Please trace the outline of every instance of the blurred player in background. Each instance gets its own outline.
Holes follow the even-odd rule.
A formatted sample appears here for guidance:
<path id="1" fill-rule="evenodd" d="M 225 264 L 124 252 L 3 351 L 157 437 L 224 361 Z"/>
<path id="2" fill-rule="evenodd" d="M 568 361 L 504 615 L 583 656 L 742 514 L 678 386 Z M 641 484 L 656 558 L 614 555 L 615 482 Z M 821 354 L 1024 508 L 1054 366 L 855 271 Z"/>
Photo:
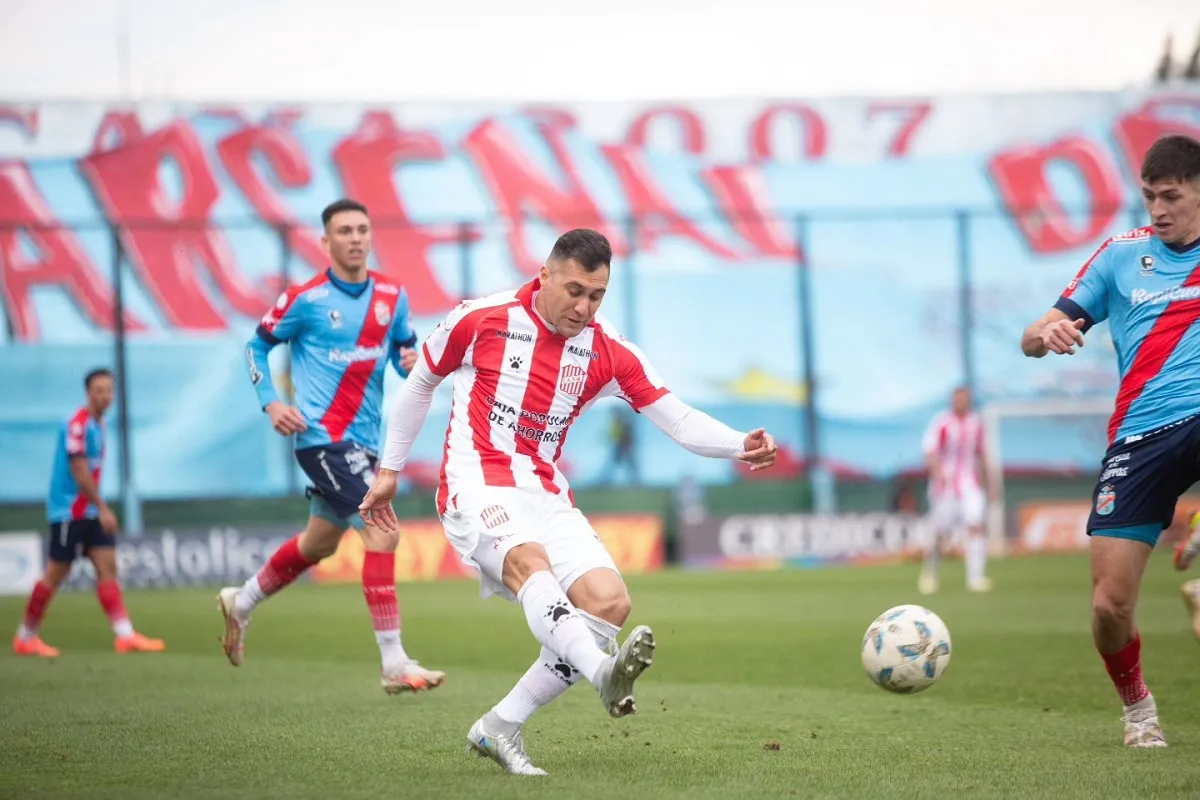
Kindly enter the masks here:
<path id="1" fill-rule="evenodd" d="M 1140 661 L 1141 640 L 1133 617 L 1144 569 L 1162 531 L 1171 524 L 1179 496 L 1200 477 L 1200 264 L 1200 142 L 1185 136 L 1167 136 L 1155 142 L 1144 157 L 1141 171 L 1143 200 L 1152 225 L 1111 238 L 1085 263 L 1051 310 L 1025 330 L 1021 343 L 1025 355 L 1039 358 L 1050 352 L 1069 356 L 1084 345 L 1084 333 L 1107 318 L 1118 359 L 1120 383 L 1109 428 L 1109 444 L 1093 494 L 1093 507 L 1088 521 L 1093 579 L 1093 629 L 1095 642 L 1124 706 L 1125 744 L 1131 747 L 1166 747 L 1153 697 L 1143 679 Z"/>
<path id="2" fill-rule="evenodd" d="M 925 543 L 926 552 L 918 589 L 923 594 L 933 594 L 939 589 L 939 566 L 942 547 L 965 529 L 966 535 L 963 543 L 968 591 L 989 592 L 993 583 L 986 577 L 987 543 L 984 527 L 987 497 L 983 487 L 989 485 L 983 453 L 983 425 L 979 415 L 973 410 L 970 388 L 958 386 L 952 394 L 950 409 L 937 413 L 924 434 L 923 449 L 929 476 L 928 491 L 930 506 L 931 538 Z"/>
<path id="3" fill-rule="evenodd" d="M 103 419 L 114 398 L 113 374 L 105 368 L 88 372 L 84 382 L 88 402 L 66 422 L 59 433 L 53 463 L 47 509 L 50 534 L 47 566 L 43 576 L 31 593 L 23 620 L 13 641 L 13 651 L 19 655 L 54 657 L 61 651 L 44 643 L 38 635 L 39 627 L 56 590 L 67 576 L 76 557 L 81 553 L 87 555 L 95 567 L 97 596 L 111 623 L 115 636 L 114 648 L 118 653 L 163 651 L 165 647 L 161 640 L 148 638 L 135 631 L 126 612 L 118 579 L 115 547 L 119 521 L 100 495 L 101 471 L 106 449 L 106 433 Z"/>
<path id="4" fill-rule="evenodd" d="M 340 200 L 324 208 L 322 243 L 332 266 L 305 284 L 288 289 L 262 320 L 246 349 L 246 359 L 259 402 L 279 435 L 296 436 L 296 459 L 310 480 L 310 516 L 305 530 L 284 544 L 242 587 L 227 587 L 219 593 L 219 606 L 225 619 L 224 650 L 234 667 L 243 664 L 246 628 L 256 605 L 289 585 L 315 563 L 335 553 L 346 530 L 357 529 L 366 550 L 362 570 L 362 586 L 381 655 L 381 684 L 388 693 L 428 689 L 442 684 L 444 673 L 425 669 L 407 655 L 401 642 L 399 609 L 395 585 L 395 554 L 399 533 L 363 523 L 357 507 L 376 473 L 385 367 L 389 363 L 404 377 L 416 360 L 416 334 L 409 325 L 407 296 L 402 288 L 366 268 L 371 245 L 371 225 L 366 208 L 353 200 Z M 268 358 L 271 349 L 282 342 L 290 342 L 293 383 L 298 404 L 295 408 L 280 401 L 273 385 Z"/>
<path id="5" fill-rule="evenodd" d="M 596 316 L 610 278 L 611 247 L 605 237 L 592 230 L 573 230 L 559 237 L 538 278 L 521 288 L 459 305 L 427 338 L 421 357 L 394 403 L 380 475 L 361 505 L 363 517 L 391 531 L 397 523 L 391 504 L 399 473 L 425 420 L 437 385 L 448 376 L 453 380 L 453 400 L 437 503 L 447 537 L 465 563 L 479 569 L 482 597 L 497 594 L 520 604 L 542 652 L 512 691 L 468 730 L 469 747 L 514 774 L 543 775 L 525 753 L 521 725 L 582 677 L 598 689 L 604 707 L 615 718 L 635 713 L 634 682 L 651 662 L 655 643 L 650 627 L 636 626 L 618 651 L 615 640 L 631 609 L 627 589 L 609 552 L 572 501 L 568 483 L 557 465 L 568 429 L 578 415 L 601 397 L 620 397 L 689 451 L 708 457 L 738 459 L 759 470 L 775 463 L 776 444 L 762 429 L 742 434 L 690 407 L 668 392 L 639 349 Z"/>
<path id="6" fill-rule="evenodd" d="M 1186 571 L 1200 552 L 1200 511 L 1195 511 L 1190 514 L 1189 521 L 1189 534 L 1179 542 L 1174 555 L 1174 563 L 1177 570 Z M 1182 584 L 1181 593 L 1191 617 L 1193 631 L 1196 638 L 1200 641 L 1200 579 L 1195 579 Z"/>

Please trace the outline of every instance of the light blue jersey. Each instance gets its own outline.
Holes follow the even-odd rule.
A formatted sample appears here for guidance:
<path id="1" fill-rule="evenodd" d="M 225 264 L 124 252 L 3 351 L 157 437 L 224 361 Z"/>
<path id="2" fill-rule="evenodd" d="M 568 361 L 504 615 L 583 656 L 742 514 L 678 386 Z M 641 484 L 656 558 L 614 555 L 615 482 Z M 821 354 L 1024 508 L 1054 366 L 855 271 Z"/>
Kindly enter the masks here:
<path id="1" fill-rule="evenodd" d="M 404 289 L 371 271 L 365 283 L 348 284 L 327 270 L 306 283 L 287 290 L 263 319 L 245 349 L 248 366 L 261 408 L 278 399 L 271 377 L 267 354 L 282 341 L 290 344 L 295 401 L 308 426 L 297 436 L 296 449 L 353 441 L 372 452 L 378 452 L 384 369 L 389 360 L 400 375 L 407 376 L 400 366 L 400 347 L 416 347 L 417 337 L 409 323 L 408 300 Z"/>
<path id="2" fill-rule="evenodd" d="M 98 508 L 81 492 L 70 467 L 71 458 L 86 457 L 89 472 L 97 488 L 100 484 L 102 466 L 105 454 L 105 429 L 103 421 L 94 417 L 86 406 L 77 411 L 61 428 L 57 440 L 47 501 L 47 518 L 51 525 L 64 522 L 99 518 Z"/>
<path id="3" fill-rule="evenodd" d="M 1120 383 L 1114 413 L 1109 424 L 1109 442 L 1145 434 L 1200 413 L 1200 306 L 1200 243 L 1183 250 L 1166 245 L 1146 226 L 1107 240 L 1073 279 L 1054 306 L 1073 319 L 1085 319 L 1085 330 L 1107 318 L 1118 359 Z"/>

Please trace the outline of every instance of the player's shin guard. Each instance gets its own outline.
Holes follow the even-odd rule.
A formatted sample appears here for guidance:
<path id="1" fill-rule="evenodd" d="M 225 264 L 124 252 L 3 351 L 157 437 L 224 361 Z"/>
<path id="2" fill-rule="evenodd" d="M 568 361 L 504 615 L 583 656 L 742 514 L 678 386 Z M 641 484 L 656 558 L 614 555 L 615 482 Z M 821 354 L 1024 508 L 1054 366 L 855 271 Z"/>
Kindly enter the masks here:
<path id="1" fill-rule="evenodd" d="M 113 580 L 98 581 L 96 587 L 97 597 L 101 606 L 108 617 L 115 635 L 119 637 L 128 637 L 133 635 L 134 631 L 123 602 L 122 592 L 117 581 Z"/>
<path id="2" fill-rule="evenodd" d="M 409 660 L 401 644 L 400 629 L 400 616 L 395 584 L 395 554 L 391 552 L 366 551 L 362 571 L 362 587 L 367 606 L 370 613 L 381 655 L 383 672 L 390 673 L 400 670 Z"/>
<path id="3" fill-rule="evenodd" d="M 39 580 L 35 585 L 29 597 L 23 619 L 18 632 L 18 637 L 24 640 L 36 636 L 42 620 L 55 593 L 55 587 Z"/>
<path id="4" fill-rule="evenodd" d="M 255 575 L 249 578 L 238 593 L 234 609 L 241 615 L 246 617 L 258 603 L 281 590 L 294 581 L 316 562 L 310 560 L 302 554 L 299 548 L 300 535 L 297 534 L 282 545 L 259 570 Z"/>
<path id="5" fill-rule="evenodd" d="M 531 632 L 544 647 L 577 670 L 592 683 L 596 683 L 598 671 L 607 656 L 596 644 L 584 617 L 569 601 L 553 574 L 548 571 L 540 571 L 530 576 L 516 596 L 522 606 Z"/>
<path id="6" fill-rule="evenodd" d="M 1107 671 L 1124 705 L 1130 706 L 1145 699 L 1150 693 L 1143 679 L 1140 663 L 1140 634 L 1135 634 L 1134 639 L 1117 653 L 1101 653 Z"/>
<path id="7" fill-rule="evenodd" d="M 576 683 L 581 676 L 579 672 L 544 646 L 538 658 L 522 677 L 506 697 L 499 702 L 485 720 L 486 729 L 506 733 L 509 727 L 518 728 L 530 719 L 538 709 L 547 705 Z M 584 618 L 597 646 L 605 652 L 615 652 L 618 627 L 582 611 L 576 612 Z"/>

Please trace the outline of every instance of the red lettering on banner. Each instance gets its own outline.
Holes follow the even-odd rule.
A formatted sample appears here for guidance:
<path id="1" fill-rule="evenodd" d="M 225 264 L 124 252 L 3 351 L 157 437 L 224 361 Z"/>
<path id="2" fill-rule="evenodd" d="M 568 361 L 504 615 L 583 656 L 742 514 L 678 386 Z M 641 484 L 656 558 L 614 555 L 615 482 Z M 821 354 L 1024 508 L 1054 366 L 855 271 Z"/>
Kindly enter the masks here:
<path id="1" fill-rule="evenodd" d="M 1021 148 L 996 154 L 989 162 L 988 169 L 1005 205 L 1032 250 L 1043 254 L 1073 249 L 1094 240 L 1105 231 L 1122 208 L 1122 184 L 1117 169 L 1099 145 L 1080 136 L 1062 139 L 1044 147 Z M 1087 187 L 1088 205 L 1086 209 L 1065 209 L 1048 181 L 1048 168 L 1056 163 L 1073 167 Z M 1072 212 L 1087 214 L 1081 225 L 1072 221 Z"/>
<path id="2" fill-rule="evenodd" d="M 508 226 L 508 241 L 514 263 L 521 272 L 530 275 L 537 274 L 544 262 L 545 254 L 531 255 L 525 237 L 526 214 L 531 214 L 546 221 L 561 231 L 582 227 L 594 228 L 608 236 L 615 252 L 623 252 L 623 243 L 611 231 L 593 199 L 589 196 L 561 137 L 561 129 L 551 125 L 540 125 L 539 129 L 562 174 L 563 188 L 539 172 L 522 151 L 514 136 L 497 122 L 489 119 L 477 126 L 463 142 L 462 147 L 475 164 Z"/>
<path id="3" fill-rule="evenodd" d="M 270 294 L 258 292 L 237 270 L 232 254 L 219 229 L 210 224 L 210 213 L 219 198 L 219 190 L 199 140 L 188 124 L 179 121 L 114 150 L 94 153 L 79 163 L 109 220 L 122 227 L 121 238 L 134 269 L 170 326 L 190 330 L 221 330 L 227 327 L 225 315 L 213 302 L 197 267 L 206 268 L 219 292 L 234 311 L 257 319 Z M 182 193 L 178 200 L 171 197 L 159 174 L 164 164 L 174 164 L 182 180 Z"/>
<path id="4" fill-rule="evenodd" d="M 409 217 L 393 179 L 393 171 L 405 163 L 443 161 L 446 155 L 441 143 L 435 136 L 425 133 L 400 131 L 388 115 L 386 120 L 377 115 L 365 115 L 358 130 L 334 147 L 332 156 L 348 195 L 363 203 L 369 210 L 374 224 L 373 241 L 382 272 L 406 287 L 412 314 L 432 314 L 445 311 L 455 304 L 436 278 L 428 258 L 428 250 L 431 246 L 459 241 L 459 233 L 455 225 L 419 226 Z"/>
<path id="5" fill-rule="evenodd" d="M 868 121 L 879 115 L 900 117 L 900 123 L 894 135 L 887 146 L 887 155 L 894 158 L 906 156 L 910 150 L 912 141 L 918 129 L 931 114 L 933 106 L 930 101 L 917 101 L 913 102 L 880 102 L 869 104 L 866 115 Z"/>
<path id="6" fill-rule="evenodd" d="M 303 227 L 289 211 L 277 192 L 256 171 L 253 162 L 257 157 L 265 160 L 276 182 L 287 188 L 300 188 L 308 185 L 312 178 L 311 168 L 303 148 L 290 131 L 277 127 L 256 126 L 240 130 L 217 143 L 216 151 L 226 171 L 261 219 L 273 227 L 284 230 L 288 247 L 316 271 L 323 271 L 328 261 L 317 237 Z"/>
<path id="7" fill-rule="evenodd" d="M 109 111 L 102 119 L 93 136 L 92 153 L 102 152 L 124 146 L 142 138 L 144 134 L 136 113 L 129 111 Z"/>
<path id="8" fill-rule="evenodd" d="M 748 144 L 751 162 L 758 163 L 781 160 L 776 158 L 771 140 L 775 121 L 781 115 L 793 118 L 801 126 L 802 138 L 801 153 L 805 159 L 814 160 L 822 157 L 826 154 L 828 136 L 825 122 L 819 114 L 808 106 L 801 104 L 788 103 L 772 105 L 763 110 L 751 125 Z"/>
<path id="9" fill-rule="evenodd" d="M 799 251 L 789 231 L 787 221 L 780 219 L 773 210 L 760 172 L 757 168 L 744 166 L 718 166 L 704 169 L 701 175 L 725 217 L 736 232 L 761 254 L 770 257 L 796 258 Z"/>
<path id="10" fill-rule="evenodd" d="M 0 125 L 11 124 L 19 128 L 27 141 L 32 141 L 37 138 L 39 131 L 39 109 L 35 106 L 24 108 L 16 106 L 2 105 L 0 109 Z"/>
<path id="11" fill-rule="evenodd" d="M 60 286 L 89 323 L 108 331 L 113 328 L 115 309 L 112 293 L 70 231 L 59 222 L 39 192 L 27 166 L 21 163 L 0 163 L 0 295 L 16 340 L 35 341 L 41 337 L 31 289 L 40 286 Z M 20 238 L 21 234 L 38 252 L 33 258 L 23 255 Z M 142 330 L 142 324 L 126 312 L 125 325 L 128 330 Z"/>
<path id="12" fill-rule="evenodd" d="M 653 250 L 660 235 L 672 235 L 687 238 L 719 257 L 731 260 L 738 259 L 739 253 L 707 234 L 696 224 L 684 217 L 672 204 L 670 200 L 654 182 L 641 160 L 641 154 L 631 146 L 604 145 L 601 149 L 615 171 L 625 193 L 631 215 L 638 221 L 636 248 L 640 250 Z"/>
<path id="13" fill-rule="evenodd" d="M 536 106 L 528 108 L 523 111 L 523 116 L 541 126 L 558 129 L 574 129 L 579 125 L 574 113 L 561 108 L 548 106 Z"/>
<path id="14" fill-rule="evenodd" d="M 1161 113 L 1172 108 L 1189 108 L 1193 114 L 1200 110 L 1200 97 L 1165 97 L 1152 99 L 1132 113 L 1123 115 L 1117 120 L 1113 133 L 1135 183 L 1140 185 L 1142 160 L 1152 144 L 1160 137 L 1173 134 L 1181 134 L 1200 139 L 1200 127 Z"/>
<path id="15" fill-rule="evenodd" d="M 625 137 L 625 144 L 638 148 L 644 148 L 649 140 L 651 128 L 660 120 L 669 120 L 676 130 L 684 151 L 694 155 L 702 154 L 706 148 L 705 128 L 698 115 L 691 109 L 675 106 L 651 108 L 641 114 L 630 124 Z"/>

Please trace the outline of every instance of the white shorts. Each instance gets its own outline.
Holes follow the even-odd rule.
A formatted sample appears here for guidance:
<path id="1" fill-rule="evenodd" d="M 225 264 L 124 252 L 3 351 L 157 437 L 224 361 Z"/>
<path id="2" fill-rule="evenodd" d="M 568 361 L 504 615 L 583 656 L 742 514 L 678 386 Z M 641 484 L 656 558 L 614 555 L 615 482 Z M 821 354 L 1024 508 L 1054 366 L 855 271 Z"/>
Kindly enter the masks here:
<path id="1" fill-rule="evenodd" d="M 565 593 L 579 577 L 594 569 L 607 568 L 620 574 L 610 554 L 586 518 L 566 497 L 541 491 L 502 487 L 483 486 L 459 492 L 441 518 L 448 539 L 465 565 L 480 570 L 481 597 L 500 595 L 511 601 L 516 597 L 504 584 L 502 578 L 504 560 L 509 550 L 521 544 L 538 543 L 547 551 L 552 570 Z"/>
<path id="2" fill-rule="evenodd" d="M 964 487 L 957 493 L 949 493 L 931 496 L 930 515 L 932 527 L 935 532 L 944 533 L 963 528 L 980 528 L 984 525 L 986 508 L 986 496 L 980 487 Z"/>

